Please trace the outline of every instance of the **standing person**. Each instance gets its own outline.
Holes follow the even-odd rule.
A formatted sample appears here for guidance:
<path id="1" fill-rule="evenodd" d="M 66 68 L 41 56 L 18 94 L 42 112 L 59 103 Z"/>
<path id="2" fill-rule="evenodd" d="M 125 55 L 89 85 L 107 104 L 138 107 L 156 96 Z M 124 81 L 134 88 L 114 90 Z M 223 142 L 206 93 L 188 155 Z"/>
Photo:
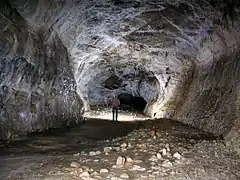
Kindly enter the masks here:
<path id="1" fill-rule="evenodd" d="M 113 116 L 113 122 L 115 118 L 115 121 L 117 121 L 118 115 L 118 110 L 120 105 L 120 101 L 117 97 L 116 94 L 111 101 L 112 110 Z"/>

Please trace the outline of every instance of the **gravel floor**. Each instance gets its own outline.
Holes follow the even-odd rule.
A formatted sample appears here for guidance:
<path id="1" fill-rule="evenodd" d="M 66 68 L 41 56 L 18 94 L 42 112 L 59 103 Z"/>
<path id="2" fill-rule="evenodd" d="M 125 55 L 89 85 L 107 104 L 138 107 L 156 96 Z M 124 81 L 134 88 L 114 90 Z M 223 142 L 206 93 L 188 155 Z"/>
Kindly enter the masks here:
<path id="1" fill-rule="evenodd" d="M 240 179 L 240 157 L 225 146 L 222 140 L 193 128 L 186 126 L 174 121 L 166 120 L 130 122 L 113 122 L 94 119 L 87 121 L 84 125 L 65 131 L 53 131 L 45 135 L 34 135 L 24 140 L 18 141 L 11 144 L 1 144 L 1 152 L 0 179 L 6 180 L 23 179 L 50 180 L 91 179 L 102 180 L 109 179 L 113 180 L 128 179 L 139 179 L 149 180 L 153 179 L 180 180 L 236 180 Z M 154 126 L 156 136 L 150 136 L 150 133 Z"/>

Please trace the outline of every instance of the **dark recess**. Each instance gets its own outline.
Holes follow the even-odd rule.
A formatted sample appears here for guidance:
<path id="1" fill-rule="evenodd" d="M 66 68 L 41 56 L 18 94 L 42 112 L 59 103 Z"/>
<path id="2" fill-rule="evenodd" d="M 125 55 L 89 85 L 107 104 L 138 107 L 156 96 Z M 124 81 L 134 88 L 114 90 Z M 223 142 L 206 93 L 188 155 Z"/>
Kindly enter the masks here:
<path id="1" fill-rule="evenodd" d="M 147 102 L 141 97 L 135 97 L 130 94 L 126 93 L 121 93 L 123 94 L 118 95 L 118 97 L 121 103 L 120 109 L 123 110 L 128 110 L 132 111 L 143 112 L 147 104 Z"/>

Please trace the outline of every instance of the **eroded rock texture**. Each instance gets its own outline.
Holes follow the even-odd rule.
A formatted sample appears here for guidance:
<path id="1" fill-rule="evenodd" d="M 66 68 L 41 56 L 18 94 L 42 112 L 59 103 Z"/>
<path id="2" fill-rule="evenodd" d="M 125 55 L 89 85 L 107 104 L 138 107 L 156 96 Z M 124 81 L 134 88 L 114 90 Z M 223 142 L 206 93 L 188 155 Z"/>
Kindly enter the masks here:
<path id="1" fill-rule="evenodd" d="M 45 109 L 51 112 L 58 110 L 53 116 L 59 115 L 66 111 L 63 119 L 78 116 L 82 101 L 85 109 L 89 110 L 91 105 L 104 105 L 112 94 L 129 94 L 136 97 L 142 97 L 147 103 L 144 113 L 155 118 L 172 118 L 219 135 L 228 132 L 236 118 L 236 93 L 239 82 L 240 70 L 239 50 L 240 44 L 240 34 L 239 5 L 236 0 L 235 4 L 211 1 L 185 0 L 140 1 L 124 0 L 101 1 L 77 0 L 10 0 L 3 3 L 0 17 L 2 22 L 1 55 L 1 69 L 2 104 L 6 110 L 2 110 L 3 121 L 21 123 L 22 116 L 32 122 L 43 122 L 53 118 L 47 118 Z M 31 105 L 33 100 L 36 113 L 32 116 Z M 22 111 L 20 104 L 26 104 L 27 108 Z M 23 93 L 23 95 L 16 95 L 15 91 Z M 13 103 L 16 99 L 20 103 Z M 49 101 L 55 103 L 45 103 Z M 50 108 L 45 104 L 50 104 Z"/>
<path id="2" fill-rule="evenodd" d="M 67 50 L 63 45 L 56 32 L 47 30 L 43 27 L 36 29 L 25 20 L 7 3 L 1 3 L 1 39 L 0 43 L 1 48 L 0 55 L 0 77 L 1 81 L 0 92 L 1 108 L 0 112 L 1 116 L 0 127 L 0 137 L 7 138 L 13 138 L 13 136 L 23 135 L 29 132 L 46 130 L 46 129 L 59 126 L 65 124 L 69 124 L 75 121 L 79 121 L 81 117 L 81 112 L 82 103 L 76 92 L 76 84 L 69 66 L 69 59 Z"/>

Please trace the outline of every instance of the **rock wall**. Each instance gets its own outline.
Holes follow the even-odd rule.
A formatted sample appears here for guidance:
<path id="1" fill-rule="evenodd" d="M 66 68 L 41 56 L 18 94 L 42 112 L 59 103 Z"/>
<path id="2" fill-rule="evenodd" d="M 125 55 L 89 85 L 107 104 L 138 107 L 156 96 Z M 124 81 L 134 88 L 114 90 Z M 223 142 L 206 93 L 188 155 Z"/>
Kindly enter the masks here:
<path id="1" fill-rule="evenodd" d="M 4 7 L 2 11 L 4 16 L 0 16 L 3 23 L 2 40 L 4 47 L 1 54 L 1 66 L 7 67 L 15 63 L 20 63 L 21 69 L 8 74 L 4 84 L 13 84 L 14 89 L 23 89 L 19 82 L 25 79 L 17 78 L 10 78 L 11 73 L 21 78 L 28 68 L 35 69 L 24 76 L 42 83 L 41 87 L 45 90 L 40 99 L 50 98 L 57 98 L 57 102 L 62 103 L 63 98 L 67 105 L 79 96 L 79 102 L 75 102 L 76 107 L 81 107 L 81 100 L 85 109 L 89 110 L 91 105 L 104 105 L 108 98 L 114 94 L 130 94 L 144 98 L 147 103 L 144 113 L 155 118 L 172 118 L 213 133 L 218 135 L 226 133 L 232 127 L 236 114 L 236 86 L 239 82 L 239 62 L 238 55 L 240 47 L 240 34 L 239 3 L 232 4 L 223 2 L 190 0 L 136 1 L 129 0 L 119 1 L 111 1 L 103 0 L 95 1 L 61 0 L 9 0 L 4 2 L 15 12 L 7 15 Z M 21 92 L 27 92 L 24 96 L 26 100 L 22 99 L 18 102 L 30 102 L 30 89 L 39 96 L 39 90 L 35 90 L 35 82 L 28 82 L 28 90 L 21 90 Z M 80 113 L 70 106 L 64 108 L 69 116 Z M 10 101 L 4 100 L 3 105 L 10 105 Z M 50 95 L 53 89 L 57 91 L 57 95 Z M 17 99 L 13 95 L 8 95 L 13 101 Z M 10 91 L 8 90 L 1 95 L 5 97 Z M 70 94 L 62 96 L 66 91 Z M 9 65 L 3 64 L 10 61 Z M 20 110 L 12 110 L 18 113 Z M 27 115 L 23 117 L 33 117 Z"/>
<path id="2" fill-rule="evenodd" d="M 1 33 L 0 50 L 0 107 L 0 138 L 9 139 L 36 131 L 41 131 L 55 127 L 59 127 L 64 124 L 70 124 L 81 120 L 81 114 L 82 102 L 76 92 L 76 84 L 69 66 L 69 59 L 67 50 L 63 45 L 56 32 L 47 30 L 42 27 L 42 29 L 36 29 L 30 25 L 7 3 L 1 2 L 0 11 Z"/>

